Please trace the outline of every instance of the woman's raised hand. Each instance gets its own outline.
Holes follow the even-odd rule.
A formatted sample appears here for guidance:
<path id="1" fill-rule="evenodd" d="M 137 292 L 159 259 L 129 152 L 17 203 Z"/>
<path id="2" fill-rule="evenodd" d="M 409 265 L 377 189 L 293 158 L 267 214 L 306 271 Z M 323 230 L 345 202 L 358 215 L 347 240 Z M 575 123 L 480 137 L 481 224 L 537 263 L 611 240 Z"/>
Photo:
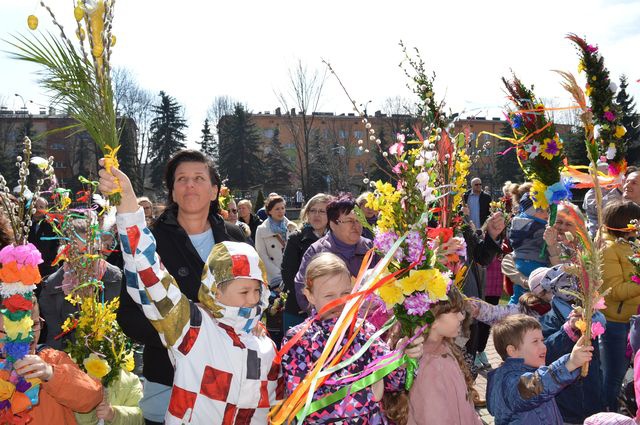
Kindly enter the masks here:
<path id="1" fill-rule="evenodd" d="M 104 159 L 100 159 L 99 163 L 102 168 L 99 171 L 99 189 L 104 195 L 108 195 L 121 188 L 121 200 L 117 208 L 118 213 L 129 213 L 137 211 L 139 207 L 137 203 L 137 199 L 129 178 L 120 170 L 114 167 L 111 168 L 111 174 L 104 167 Z"/>

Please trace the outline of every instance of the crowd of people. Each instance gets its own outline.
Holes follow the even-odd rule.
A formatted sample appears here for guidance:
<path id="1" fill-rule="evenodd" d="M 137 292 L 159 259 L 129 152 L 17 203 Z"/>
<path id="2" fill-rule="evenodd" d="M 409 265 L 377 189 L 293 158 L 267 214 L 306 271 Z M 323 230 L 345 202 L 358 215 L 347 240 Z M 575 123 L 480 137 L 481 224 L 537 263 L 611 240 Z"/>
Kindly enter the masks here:
<path id="1" fill-rule="evenodd" d="M 332 302 L 350 294 L 368 252 L 372 249 L 377 212 L 367 207 L 367 194 L 315 194 L 305 204 L 300 196 L 300 219 L 288 220 L 286 199 L 272 192 L 256 212 L 250 199 L 228 200 L 223 211 L 218 201 L 222 183 L 211 160 L 198 151 L 182 150 L 166 164 L 167 204 L 161 210 L 147 198 L 137 198 L 126 175 L 118 170 L 100 170 L 100 190 L 108 194 L 120 184 L 122 193 L 108 257 L 99 264 L 105 301 L 120 296 L 117 320 L 125 334 L 142 348 L 140 377 L 127 372 L 109 392 L 77 367 L 61 349 L 75 335 L 61 331 L 63 320 L 78 307 L 70 304 L 62 290 L 68 265 L 52 266 L 57 246 L 50 224 L 42 218 L 48 207 L 46 198 L 38 198 L 29 240 L 39 247 L 45 261 L 40 267 L 43 280 L 33 314 L 38 345 L 14 367 L 23 377 L 43 380 L 40 401 L 32 410 L 33 423 L 181 424 L 185 423 L 256 424 L 269 422 L 269 411 L 304 383 L 307 373 L 319 359 L 343 306 Z M 640 172 L 629 166 L 622 187 L 605 190 L 603 222 L 598 222 L 592 190 L 585 197 L 583 210 L 568 202 L 560 203 L 553 225 L 549 225 L 549 211 L 533 206 L 530 183 L 505 183 L 498 209 L 478 178 L 471 179 L 462 210 L 464 244 L 454 239 L 441 249 L 451 253 L 464 248 L 468 272 L 460 288 L 449 287 L 447 300 L 432 305 L 434 323 L 410 343 L 394 328 L 378 338 L 380 323 L 372 318 L 364 322 L 345 357 L 364 351 L 357 360 L 333 374 L 312 396 L 317 401 L 340 390 L 341 382 L 397 348 L 419 363 L 410 391 L 404 390 L 408 372 L 402 367 L 360 390 L 350 392 L 340 401 L 323 405 L 307 416 L 304 423 L 387 424 L 481 424 L 476 408 L 486 405 L 498 424 L 564 424 L 635 423 L 634 379 L 628 379 L 629 365 L 639 361 L 640 331 L 635 325 L 640 304 L 640 286 L 632 281 L 631 247 L 622 241 L 636 236 L 626 225 L 640 218 Z M 605 240 L 602 256 L 606 308 L 592 317 L 606 331 L 589 345 L 581 335 L 576 278 L 567 272 L 567 251 L 573 248 L 577 216 L 593 233 L 601 231 Z M 495 348 L 505 362 L 493 371 L 485 350 L 491 334 Z M 480 370 L 489 370 L 486 395 L 478 393 L 473 383 Z M 4 218 L 0 240 L 4 245 L 12 243 L 10 227 Z M 72 223 L 80 241 L 88 235 L 85 220 Z M 581 365 L 590 362 L 587 375 L 580 378 Z M 380 300 L 371 299 L 367 309 L 375 311 Z M 374 256 L 368 267 L 374 267 L 379 257 Z"/>

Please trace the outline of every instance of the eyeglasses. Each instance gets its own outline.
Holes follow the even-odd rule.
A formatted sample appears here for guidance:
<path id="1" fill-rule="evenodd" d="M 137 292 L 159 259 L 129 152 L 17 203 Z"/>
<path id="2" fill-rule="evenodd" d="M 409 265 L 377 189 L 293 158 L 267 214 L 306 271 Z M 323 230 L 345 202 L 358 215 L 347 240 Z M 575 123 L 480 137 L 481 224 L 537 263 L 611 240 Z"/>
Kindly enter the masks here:
<path id="1" fill-rule="evenodd" d="M 311 208 L 308 212 L 308 214 L 312 214 L 317 215 L 315 214 L 322 215 L 326 214 L 326 210 L 312 209 Z"/>
<path id="2" fill-rule="evenodd" d="M 475 183 L 477 184 L 473 184 L 473 186 L 480 186 L 483 184 L 481 183 Z"/>
<path id="3" fill-rule="evenodd" d="M 236 209 L 231 209 L 228 211 L 234 214 L 235 214 L 239 211 Z"/>
<path id="4" fill-rule="evenodd" d="M 354 219 L 343 220 L 339 219 L 335 221 L 337 222 L 335 223 L 341 224 L 345 224 L 349 226 L 351 226 L 360 225 L 359 221 L 358 221 Z"/>

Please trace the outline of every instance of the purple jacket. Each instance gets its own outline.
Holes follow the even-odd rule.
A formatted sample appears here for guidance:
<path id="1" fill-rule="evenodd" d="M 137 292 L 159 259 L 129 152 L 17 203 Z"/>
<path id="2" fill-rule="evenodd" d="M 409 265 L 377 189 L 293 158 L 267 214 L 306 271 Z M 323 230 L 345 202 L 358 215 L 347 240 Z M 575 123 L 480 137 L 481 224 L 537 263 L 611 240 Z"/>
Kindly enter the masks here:
<path id="1" fill-rule="evenodd" d="M 373 248 L 373 241 L 362 236 L 356 245 L 348 245 L 341 242 L 334 237 L 331 231 L 326 234 L 326 235 L 315 242 L 308 248 L 303 257 L 295 279 L 295 295 L 301 310 L 308 311 L 308 301 L 304 295 L 303 290 L 305 286 L 305 280 L 306 270 L 309 263 L 316 254 L 324 252 L 330 252 L 341 258 L 346 264 L 352 276 L 357 276 L 365 255 L 369 249 Z M 372 268 L 377 262 L 377 256 L 374 256 L 371 266 Z"/>

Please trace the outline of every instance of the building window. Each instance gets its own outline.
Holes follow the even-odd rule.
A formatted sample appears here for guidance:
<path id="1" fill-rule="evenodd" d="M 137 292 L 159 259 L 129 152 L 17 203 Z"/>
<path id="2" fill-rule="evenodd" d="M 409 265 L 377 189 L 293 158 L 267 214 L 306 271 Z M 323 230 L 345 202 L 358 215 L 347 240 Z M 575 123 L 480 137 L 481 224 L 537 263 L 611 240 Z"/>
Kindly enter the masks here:
<path id="1" fill-rule="evenodd" d="M 364 172 L 364 168 L 363 164 L 358 162 L 358 163 L 355 164 L 355 167 L 356 171 L 360 173 Z"/>
<path id="2" fill-rule="evenodd" d="M 347 132 L 344 130 L 339 130 L 339 138 L 342 139 L 346 139 L 347 137 Z"/>
<path id="3" fill-rule="evenodd" d="M 59 161 L 54 161 L 53 164 L 54 168 L 65 168 L 65 166 L 63 162 Z"/>
<path id="4" fill-rule="evenodd" d="M 364 136 L 364 132 L 360 130 L 355 130 L 354 133 L 354 137 L 357 139 L 362 139 Z"/>
<path id="5" fill-rule="evenodd" d="M 263 130 L 263 136 L 266 138 L 272 138 L 274 135 L 274 130 L 272 129 L 267 129 Z"/>
<path id="6" fill-rule="evenodd" d="M 65 145 L 62 143 L 53 143 L 49 145 L 50 149 L 55 150 L 65 150 Z"/>

